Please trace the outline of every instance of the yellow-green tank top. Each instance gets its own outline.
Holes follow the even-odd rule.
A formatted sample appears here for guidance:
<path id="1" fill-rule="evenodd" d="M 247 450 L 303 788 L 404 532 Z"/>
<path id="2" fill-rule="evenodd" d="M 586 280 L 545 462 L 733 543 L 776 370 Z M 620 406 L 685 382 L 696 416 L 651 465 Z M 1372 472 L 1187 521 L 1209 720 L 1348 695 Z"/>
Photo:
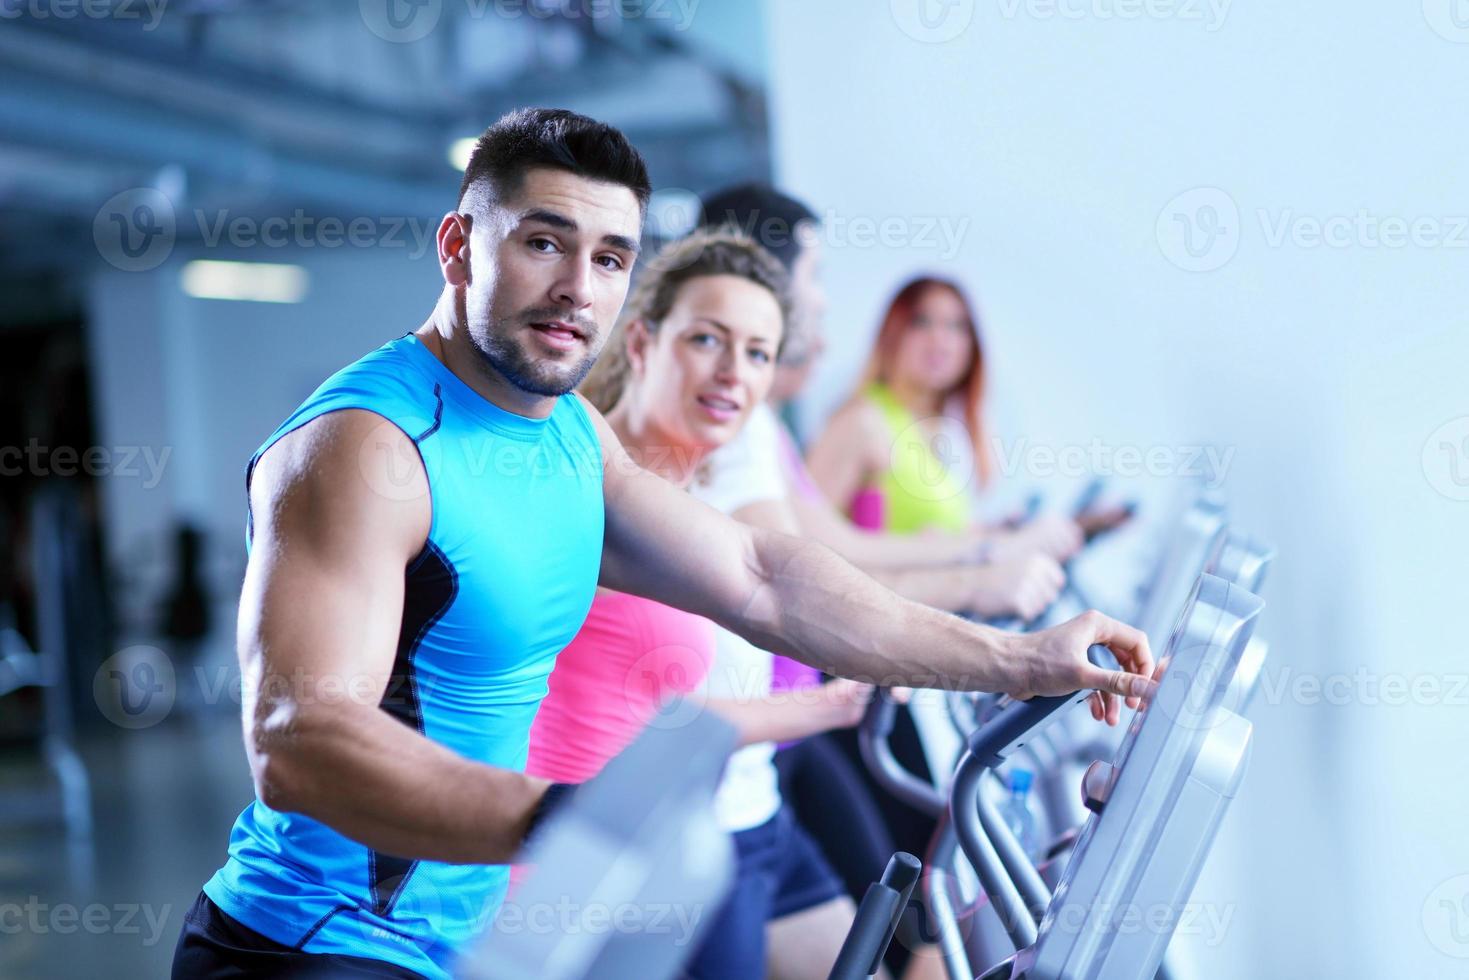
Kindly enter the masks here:
<path id="1" fill-rule="evenodd" d="M 887 468 L 879 477 L 876 485 L 883 497 L 884 530 L 894 533 L 910 533 L 926 529 L 961 531 L 971 523 L 971 508 L 967 487 L 969 474 L 962 470 L 955 472 L 938 456 L 927 429 L 917 424 L 911 413 L 884 383 L 874 383 L 865 390 L 865 396 L 877 407 L 890 430 L 892 439 Z"/>

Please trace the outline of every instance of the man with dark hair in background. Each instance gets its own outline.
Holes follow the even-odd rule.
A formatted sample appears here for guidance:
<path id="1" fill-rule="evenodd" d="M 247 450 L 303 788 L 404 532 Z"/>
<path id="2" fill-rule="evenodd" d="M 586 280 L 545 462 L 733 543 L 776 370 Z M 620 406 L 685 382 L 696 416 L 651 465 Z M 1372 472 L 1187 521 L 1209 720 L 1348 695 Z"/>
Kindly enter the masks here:
<path id="1" fill-rule="evenodd" d="M 750 183 L 727 188 L 702 198 L 699 225 L 706 228 L 734 227 L 758 243 L 782 263 L 789 275 L 793 310 L 777 369 L 777 380 L 769 399 L 791 428 L 796 426 L 790 412 L 792 401 L 804 387 L 817 358 L 825 348 L 824 319 L 828 302 L 820 277 L 819 217 L 805 204 L 762 183 Z"/>
<path id="2" fill-rule="evenodd" d="M 784 498 L 749 501 L 734 516 L 752 525 L 817 539 L 902 595 L 942 608 L 991 616 L 1032 616 L 1054 599 L 1065 578 L 1058 562 L 1082 539 L 1072 522 L 1050 517 L 1017 534 L 991 529 L 964 534 L 890 535 L 858 529 L 823 496 L 807 472 L 796 441 L 794 406 L 826 345 L 825 322 L 827 299 L 820 276 L 821 248 L 820 219 L 811 207 L 765 183 L 748 183 L 715 191 L 701 200 L 700 227 L 739 229 L 783 262 L 791 278 L 792 316 L 767 406 L 757 406 L 740 434 L 706 460 L 706 482 L 724 488 L 742 483 L 770 484 L 753 476 L 760 470 L 780 470 L 786 490 Z M 782 795 L 857 901 L 896 848 L 924 854 L 935 821 L 882 791 L 861 761 L 855 728 L 816 735 L 783 748 L 776 756 Z M 905 768 L 927 778 L 929 766 L 909 707 L 900 704 L 890 742 Z M 890 945 L 886 961 L 900 975 L 919 939 L 915 916 L 907 915 L 901 941 Z M 820 680 L 808 666 L 777 657 L 773 681 L 781 687 L 797 687 Z M 771 946 L 800 945 L 813 926 L 795 921 L 771 926 Z M 936 956 L 932 968 L 943 970 Z"/>
<path id="3" fill-rule="evenodd" d="M 572 391 L 600 352 L 625 297 L 650 187 L 641 157 L 612 127 L 562 110 L 526 109 L 509 114 L 484 132 L 471 159 L 456 210 L 444 216 L 435 238 L 444 287 L 423 326 L 361 358 L 329 379 L 266 440 L 247 467 L 249 553 L 238 628 L 246 748 L 258 798 L 235 821 L 227 864 L 207 883 L 188 917 L 175 954 L 175 977 L 305 975 L 448 976 L 456 951 L 492 919 L 503 897 L 509 863 L 533 827 L 569 789 L 523 775 L 529 728 L 557 653 L 577 634 L 598 584 L 701 614 L 756 642 L 841 674 L 1033 695 L 1095 687 L 1115 721 L 1117 699 L 1145 695 L 1152 665 L 1145 636 L 1095 613 L 1032 637 L 985 629 L 897 597 L 817 545 L 729 521 L 633 463 L 599 413 Z M 1093 642 L 1110 644 L 1131 673 L 1100 671 L 1085 656 Z"/>

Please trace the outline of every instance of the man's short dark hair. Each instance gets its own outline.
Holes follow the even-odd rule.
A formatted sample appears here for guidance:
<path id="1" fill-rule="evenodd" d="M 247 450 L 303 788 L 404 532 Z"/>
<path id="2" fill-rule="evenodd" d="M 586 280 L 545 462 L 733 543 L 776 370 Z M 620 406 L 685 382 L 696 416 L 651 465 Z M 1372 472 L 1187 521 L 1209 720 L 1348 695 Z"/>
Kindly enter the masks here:
<path id="1" fill-rule="evenodd" d="M 518 192 L 526 172 L 535 168 L 559 169 L 593 180 L 622 185 L 633 191 L 643 212 L 652 192 L 644 159 L 617 128 L 565 109 L 523 108 L 506 114 L 482 133 L 472 153 L 459 191 L 459 207 L 463 210 L 466 199 L 482 181 L 486 183 L 491 200 L 504 201 Z"/>
<path id="2" fill-rule="evenodd" d="M 732 227 L 761 246 L 790 271 L 803 246 L 797 235 L 797 227 L 804 222 L 818 225 L 819 219 L 809 207 L 763 183 L 749 183 L 714 192 L 702 198 L 699 226 L 705 228 Z"/>

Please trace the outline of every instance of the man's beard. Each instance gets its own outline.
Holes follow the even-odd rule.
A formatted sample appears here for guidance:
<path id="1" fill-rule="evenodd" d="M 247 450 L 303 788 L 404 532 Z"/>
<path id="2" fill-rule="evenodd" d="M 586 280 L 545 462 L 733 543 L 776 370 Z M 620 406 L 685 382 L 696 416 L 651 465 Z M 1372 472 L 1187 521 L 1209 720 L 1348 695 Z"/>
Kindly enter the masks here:
<path id="1" fill-rule="evenodd" d="M 594 324 L 584 320 L 569 317 L 562 311 L 551 309 L 531 309 L 512 316 L 492 321 L 489 329 L 482 338 L 475 338 L 475 345 L 493 369 L 518 389 L 530 394 L 548 397 L 561 396 L 575 389 L 584 379 L 595 363 L 599 350 L 595 343 L 599 334 Z M 518 338 L 522 331 L 535 329 L 528 324 L 551 320 L 560 320 L 571 323 L 584 334 L 586 352 L 581 361 L 575 364 L 534 357 L 525 350 Z"/>

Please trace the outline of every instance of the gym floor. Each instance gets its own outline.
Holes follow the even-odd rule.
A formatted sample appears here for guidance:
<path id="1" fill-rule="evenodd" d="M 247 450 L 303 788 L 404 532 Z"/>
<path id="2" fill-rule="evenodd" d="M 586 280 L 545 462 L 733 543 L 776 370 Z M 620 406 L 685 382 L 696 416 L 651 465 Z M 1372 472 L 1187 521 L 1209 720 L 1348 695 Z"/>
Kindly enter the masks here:
<path id="1" fill-rule="evenodd" d="M 253 795 L 236 718 L 224 713 L 195 720 L 173 719 L 145 731 L 102 734 L 78 745 L 92 780 L 96 843 L 93 881 L 86 881 L 85 854 L 69 854 L 66 840 L 54 823 L 7 829 L 0 841 L 0 905 L 21 907 L 25 923 L 0 922 L 0 977 L 167 977 L 181 922 L 203 883 L 223 861 L 229 825 Z M 28 756 L 0 758 L 0 791 L 55 799 L 55 787 L 45 770 Z"/>

